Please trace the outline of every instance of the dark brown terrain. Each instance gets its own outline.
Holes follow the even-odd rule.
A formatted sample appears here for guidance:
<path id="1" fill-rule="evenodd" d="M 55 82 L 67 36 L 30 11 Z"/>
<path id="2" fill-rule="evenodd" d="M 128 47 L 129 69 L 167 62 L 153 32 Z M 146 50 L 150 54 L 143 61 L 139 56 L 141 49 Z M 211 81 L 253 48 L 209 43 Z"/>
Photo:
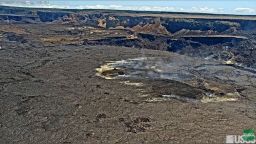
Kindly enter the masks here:
<path id="1" fill-rule="evenodd" d="M 244 129 L 256 129 L 256 16 L 246 16 L 176 13 L 146 12 L 99 10 L 73 10 L 35 9 L 4 7 L 0 7 L 0 139 L 0 143 L 21 143 L 25 144 L 46 143 L 86 143 L 90 144 L 97 143 L 135 143 L 225 143 L 227 135 L 241 135 Z"/>

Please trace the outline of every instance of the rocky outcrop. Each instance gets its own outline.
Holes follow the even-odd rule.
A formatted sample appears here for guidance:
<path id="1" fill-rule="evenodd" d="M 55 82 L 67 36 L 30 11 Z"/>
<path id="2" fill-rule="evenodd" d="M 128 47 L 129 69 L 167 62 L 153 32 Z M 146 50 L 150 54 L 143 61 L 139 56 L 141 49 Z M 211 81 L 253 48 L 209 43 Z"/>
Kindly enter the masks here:
<path id="1" fill-rule="evenodd" d="M 14 42 L 22 43 L 26 43 L 28 41 L 21 35 L 19 35 L 15 33 L 11 32 L 6 32 L 5 34 L 4 32 L 4 37 L 5 37 L 7 41 Z"/>
<path id="2" fill-rule="evenodd" d="M 231 28 L 241 29 L 239 22 L 235 22 L 219 20 L 195 19 L 165 19 L 165 23 L 163 24 L 169 32 L 174 33 L 179 31 L 183 29 L 194 30 L 206 31 L 211 30 L 218 32 L 223 32 L 230 29 Z"/>
<path id="3" fill-rule="evenodd" d="M 71 14 L 66 12 L 61 12 L 55 13 L 48 11 L 50 12 L 46 11 L 39 11 L 38 10 L 37 15 L 39 18 L 41 22 L 52 22 L 56 20 L 59 20 L 67 16 L 72 17 L 72 16 Z"/>
<path id="4" fill-rule="evenodd" d="M 104 19 L 98 19 L 98 27 L 105 28 L 106 28 L 106 20 Z"/>
<path id="5" fill-rule="evenodd" d="M 161 25 L 160 21 L 159 23 L 153 24 L 147 24 L 143 26 L 139 25 L 134 26 L 132 29 L 134 32 L 139 33 L 147 33 L 156 34 L 169 35 L 169 33 L 165 27 Z"/>

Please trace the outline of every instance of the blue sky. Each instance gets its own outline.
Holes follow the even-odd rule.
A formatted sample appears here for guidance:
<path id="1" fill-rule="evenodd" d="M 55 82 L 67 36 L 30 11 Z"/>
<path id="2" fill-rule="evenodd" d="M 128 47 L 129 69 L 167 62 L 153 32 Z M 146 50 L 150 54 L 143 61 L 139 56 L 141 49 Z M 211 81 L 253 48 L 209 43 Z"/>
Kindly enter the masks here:
<path id="1" fill-rule="evenodd" d="M 38 7 L 57 8 L 61 8 L 84 9 L 107 9 L 130 10 L 163 11 L 176 12 L 189 12 L 212 13 L 234 14 L 247 15 L 256 15 L 256 0 L 154 0 L 156 1 L 148 0 L 0 0 L 1 5 L 21 6 L 30 7 Z"/>

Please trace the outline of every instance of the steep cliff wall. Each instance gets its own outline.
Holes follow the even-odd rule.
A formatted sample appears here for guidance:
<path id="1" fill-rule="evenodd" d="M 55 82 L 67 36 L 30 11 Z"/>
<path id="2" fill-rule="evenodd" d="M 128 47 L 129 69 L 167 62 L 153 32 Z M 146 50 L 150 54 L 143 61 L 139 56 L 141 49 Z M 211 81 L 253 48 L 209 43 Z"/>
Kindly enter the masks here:
<path id="1" fill-rule="evenodd" d="M 133 15 L 132 13 L 121 11 L 117 14 L 113 11 L 80 10 L 82 11 L 74 10 L 60 10 L 38 9 L 31 9 L 17 8 L 1 7 L 0 12 L 0 21 L 6 21 L 14 23 L 29 23 L 52 22 L 56 21 L 61 22 L 67 22 L 78 23 L 92 26 L 97 27 L 110 28 L 114 28 L 120 26 L 127 28 L 131 28 L 135 27 L 137 31 L 151 31 L 148 29 L 156 27 L 151 27 L 152 24 L 160 24 L 157 26 L 161 26 L 162 32 L 166 34 L 165 28 L 169 33 L 174 33 L 179 31 L 183 29 L 194 30 L 206 31 L 210 30 L 218 32 L 223 32 L 229 30 L 256 30 L 256 18 L 240 19 L 238 18 L 232 19 L 232 16 L 227 16 L 214 19 L 201 18 L 200 15 L 196 18 L 190 18 L 189 16 L 186 18 L 172 18 L 173 13 L 163 15 L 159 18 L 158 15 L 152 15 L 146 16 L 142 14 L 138 15 L 139 14 Z"/>

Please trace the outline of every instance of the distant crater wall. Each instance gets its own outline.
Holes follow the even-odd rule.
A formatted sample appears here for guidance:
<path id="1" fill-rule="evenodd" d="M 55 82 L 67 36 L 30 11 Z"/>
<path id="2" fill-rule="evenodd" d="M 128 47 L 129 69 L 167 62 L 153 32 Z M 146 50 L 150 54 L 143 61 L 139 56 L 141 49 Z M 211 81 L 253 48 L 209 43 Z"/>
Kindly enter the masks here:
<path id="1" fill-rule="evenodd" d="M 206 31 L 210 30 L 218 32 L 223 32 L 229 30 L 256 30 L 256 20 L 245 20 L 241 19 L 237 20 L 210 19 L 190 18 L 180 18 L 160 17 L 146 16 L 140 15 L 134 16 L 128 12 L 123 16 L 121 12 L 117 14 L 115 12 L 111 12 L 98 10 L 81 10 L 83 11 L 75 10 L 66 10 L 44 9 L 30 9 L 22 8 L 0 7 L 0 21 L 16 23 L 29 23 L 52 22 L 56 21 L 61 22 L 70 22 L 88 25 L 91 26 L 98 27 L 100 22 L 105 22 L 99 26 L 105 25 L 104 28 L 113 28 L 118 27 L 131 28 L 137 26 L 143 27 L 148 24 L 160 23 L 168 32 L 173 33 L 177 32 L 183 29 L 194 30 Z"/>

